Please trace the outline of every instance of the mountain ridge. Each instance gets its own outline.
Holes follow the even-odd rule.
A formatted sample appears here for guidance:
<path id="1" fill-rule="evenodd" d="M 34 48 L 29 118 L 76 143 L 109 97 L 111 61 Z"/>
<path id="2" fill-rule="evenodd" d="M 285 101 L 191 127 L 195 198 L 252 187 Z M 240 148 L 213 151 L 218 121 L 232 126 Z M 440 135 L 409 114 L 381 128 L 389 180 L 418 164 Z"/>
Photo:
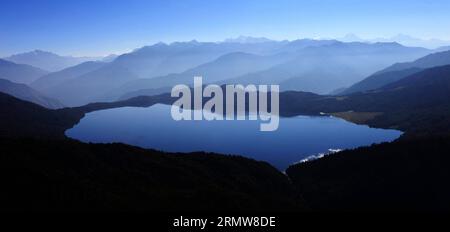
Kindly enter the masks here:
<path id="1" fill-rule="evenodd" d="M 59 71 L 66 68 L 88 61 L 92 61 L 101 59 L 101 57 L 82 57 L 64 56 L 58 55 L 54 53 L 37 49 L 33 51 L 22 53 L 12 55 L 4 58 L 4 59 L 20 64 L 25 64 L 40 68 L 52 72 Z"/>
<path id="2" fill-rule="evenodd" d="M 28 84 L 32 82 L 42 76 L 48 74 L 48 72 L 44 70 L 28 65 L 22 64 L 18 64 L 6 60 L 0 59 L 0 78 L 5 79 L 6 79 L 13 82 L 20 83 Z"/>
<path id="3" fill-rule="evenodd" d="M 50 98 L 35 90 L 24 84 L 14 83 L 8 80 L 0 79 L 0 92 L 8 94 L 20 99 L 32 102 L 47 108 L 52 109 L 56 109 L 65 107 L 58 100 Z"/>
<path id="4" fill-rule="evenodd" d="M 450 65 L 450 51 L 439 52 L 430 54 L 415 60 L 411 62 L 400 63 L 396 63 L 386 68 L 374 73 L 370 76 L 359 82 L 354 84 L 340 94 L 347 94 L 356 92 L 372 90 L 382 86 L 386 84 L 392 83 L 401 79 L 407 76 L 418 72 L 424 69 L 431 68 L 439 66 Z"/>
<path id="5" fill-rule="evenodd" d="M 80 76 L 96 70 L 107 64 L 106 63 L 97 61 L 88 61 L 59 71 L 50 73 L 39 78 L 31 83 L 30 86 L 39 90 L 46 91 L 66 81 L 77 78 Z"/>

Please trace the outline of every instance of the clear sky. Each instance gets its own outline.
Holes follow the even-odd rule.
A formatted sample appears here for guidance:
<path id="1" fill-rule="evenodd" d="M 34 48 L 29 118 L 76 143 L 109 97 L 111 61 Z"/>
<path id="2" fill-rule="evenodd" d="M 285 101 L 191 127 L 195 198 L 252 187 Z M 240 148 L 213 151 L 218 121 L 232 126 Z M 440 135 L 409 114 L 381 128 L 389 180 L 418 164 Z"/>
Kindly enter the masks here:
<path id="1" fill-rule="evenodd" d="M 262 36 L 274 39 L 286 39 L 326 37 L 334 38 L 343 36 L 348 33 L 354 33 L 364 38 L 389 37 L 400 33 L 422 38 L 437 38 L 450 40 L 450 0 L 289 0 L 157 0 L 0 0 L 0 56 L 37 49 L 47 50 L 61 54 L 84 55 L 104 55 L 110 53 L 119 53 L 157 42 L 185 41 L 195 39 L 201 41 L 217 41 L 241 35 Z"/>

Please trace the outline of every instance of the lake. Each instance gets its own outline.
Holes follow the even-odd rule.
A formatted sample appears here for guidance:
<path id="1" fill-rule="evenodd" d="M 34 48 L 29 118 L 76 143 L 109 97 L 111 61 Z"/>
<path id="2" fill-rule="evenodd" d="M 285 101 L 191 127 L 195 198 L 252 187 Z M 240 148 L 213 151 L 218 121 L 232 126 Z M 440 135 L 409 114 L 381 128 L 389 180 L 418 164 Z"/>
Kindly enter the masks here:
<path id="1" fill-rule="evenodd" d="M 120 142 L 137 146 L 171 152 L 185 152 L 202 151 L 240 155 L 262 161 L 267 161 L 280 170 L 285 170 L 289 165 L 300 161 L 308 157 L 327 152 L 331 149 L 339 149 L 354 148 L 367 145 L 395 140 L 403 133 L 395 130 L 375 129 L 367 126 L 354 124 L 341 119 L 327 116 L 321 117 L 299 116 L 280 119 L 278 130 L 271 132 L 261 132 L 259 128 L 261 121 L 173 121 L 170 112 L 171 106 L 158 104 L 147 108 L 127 107 L 97 111 L 88 114 L 74 127 L 66 131 L 66 136 L 86 142 L 101 143 Z"/>

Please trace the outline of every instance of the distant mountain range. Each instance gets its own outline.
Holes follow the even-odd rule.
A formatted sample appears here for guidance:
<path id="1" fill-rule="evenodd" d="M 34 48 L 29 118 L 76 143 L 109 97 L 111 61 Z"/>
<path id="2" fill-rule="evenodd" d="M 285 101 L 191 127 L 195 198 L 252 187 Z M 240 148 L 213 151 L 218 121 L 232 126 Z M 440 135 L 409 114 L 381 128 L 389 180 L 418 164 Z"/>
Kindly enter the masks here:
<path id="1" fill-rule="evenodd" d="M 230 42 L 214 43 L 203 43 L 195 41 L 168 44 L 160 43 L 138 49 L 130 53 L 119 56 L 108 64 L 86 73 L 81 71 L 86 69 L 74 66 L 75 71 L 71 69 L 55 73 L 36 81 L 33 86 L 47 95 L 58 99 L 68 106 L 76 106 L 95 101 L 113 101 L 131 92 L 143 89 L 153 89 L 159 86 L 166 87 L 177 82 L 184 83 L 194 78 L 185 75 L 202 75 L 214 82 L 226 78 L 232 78 L 247 72 L 252 72 L 265 69 L 277 64 L 276 60 L 284 61 L 291 57 L 297 50 L 307 47 L 333 43 L 334 41 L 299 40 L 289 43 L 285 42 L 243 43 Z M 58 85 L 54 85 L 56 79 L 60 79 Z M 136 81 L 138 78 L 142 78 L 142 83 Z M 85 84 L 77 83 L 79 79 Z M 57 78 L 61 76 L 67 77 Z"/>
<path id="2" fill-rule="evenodd" d="M 411 135 L 417 135 L 429 131 L 450 133 L 450 121 L 447 116 L 450 108 L 450 64 L 426 69 L 409 75 L 402 79 L 373 90 L 354 94 L 338 96 L 316 95 L 318 94 L 293 91 L 281 92 L 280 97 L 280 112 L 282 116 L 330 114 L 345 118 L 354 122 L 367 124 L 377 127 L 401 129 Z M 175 100 L 168 93 L 156 96 L 137 97 L 122 101 L 109 103 L 100 103 L 92 104 L 68 110 L 84 113 L 102 109 L 129 106 L 148 106 L 158 103 L 169 104 Z"/>
<path id="3" fill-rule="evenodd" d="M 263 71 L 247 74 L 237 78 L 232 82 L 247 84 L 262 84 L 267 83 L 280 84 L 281 90 L 292 90 L 313 92 L 323 94 L 328 93 L 338 88 L 352 84 L 360 80 L 364 77 L 393 63 L 400 60 L 404 61 L 420 57 L 429 53 L 429 50 L 421 48 L 409 48 L 396 43 L 377 43 L 373 44 L 359 43 L 348 43 L 337 42 L 327 45 L 312 47 L 308 47 L 298 51 L 295 58 L 286 62 Z"/>
<path id="4" fill-rule="evenodd" d="M 284 62 L 289 59 L 290 55 L 281 55 L 263 56 L 240 52 L 234 52 L 222 56 L 217 59 L 177 74 L 171 74 L 164 76 L 152 78 L 138 79 L 128 83 L 113 91 L 106 96 L 106 99 L 118 99 L 124 95 L 135 96 L 129 92 L 148 90 L 163 89 L 169 89 L 178 84 L 183 84 L 193 85 L 193 76 L 202 76 L 205 84 L 225 81 L 245 74 L 263 70 Z"/>
<path id="5" fill-rule="evenodd" d="M 40 68 L 52 72 L 59 71 L 66 68 L 88 61 L 100 60 L 104 57 L 83 57 L 61 56 L 50 52 L 39 50 L 35 50 L 33 51 L 24 53 L 16 54 L 3 59 L 8 60 L 18 64 L 25 64 Z"/>
<path id="6" fill-rule="evenodd" d="M 0 92 L 8 94 L 17 98 L 37 104 L 49 109 L 56 109 L 65 107 L 58 100 L 52 99 L 33 89 L 24 84 L 20 84 L 14 83 L 8 80 L 0 79 Z"/>
<path id="7" fill-rule="evenodd" d="M 67 106 L 78 106 L 93 102 L 100 101 L 105 94 L 131 81 L 138 79 L 136 75 L 127 68 L 120 65 L 116 65 L 111 63 L 104 64 L 98 63 L 88 67 L 86 64 L 76 67 L 76 70 L 64 70 L 60 72 L 68 72 L 73 71 L 81 74 L 74 78 L 70 78 L 50 88 L 43 88 L 42 90 L 46 95 L 57 99 Z M 98 65 L 100 67 L 89 72 L 84 72 L 88 69 Z M 41 83 L 41 85 L 46 86 L 46 84 Z M 47 79 L 52 81 L 53 78 Z"/>
<path id="8" fill-rule="evenodd" d="M 105 58 L 105 62 L 84 62 L 53 73 L 42 73 L 26 83 L 31 83 L 31 87 L 52 98 L 57 99 L 67 106 L 79 106 L 93 102 L 104 101 L 113 101 L 143 94 L 159 94 L 167 91 L 177 84 L 185 84 L 192 85 L 193 76 L 204 76 L 205 83 L 228 84 L 279 84 L 282 90 L 306 91 L 321 94 L 327 94 L 337 89 L 351 85 L 378 71 L 398 62 L 408 62 L 430 54 L 433 50 L 416 47 L 406 47 L 397 43 L 366 43 L 356 42 L 346 43 L 333 40 L 318 40 L 304 39 L 292 41 L 275 41 L 262 38 L 241 37 L 237 39 L 216 43 L 192 41 L 188 42 L 160 43 L 138 49 L 126 54 Z M 14 82 L 20 81 L 9 79 Z"/>
<path id="9" fill-rule="evenodd" d="M 236 64 L 250 64 L 249 62 L 256 64 L 261 58 L 254 56 L 251 62 L 248 57 L 246 61 L 239 60 L 240 56 L 231 56 L 225 55 L 214 62 L 202 65 L 178 74 L 174 74 L 158 77 L 142 79 L 127 83 L 108 97 L 127 96 L 135 96 L 142 93 L 158 93 L 157 89 L 166 89 L 176 84 L 192 84 L 193 75 L 203 75 L 206 80 L 220 84 L 230 83 L 251 84 L 280 84 L 283 90 L 292 90 L 309 91 L 319 93 L 328 93 L 340 87 L 351 85 L 366 76 L 395 62 L 413 60 L 432 52 L 422 48 L 408 48 L 395 43 L 379 43 L 375 44 L 355 43 L 345 43 L 334 41 L 299 40 L 276 45 L 271 51 L 265 50 L 265 60 L 276 59 L 281 62 L 258 63 L 258 69 L 254 69 L 255 65 L 248 65 L 247 70 L 237 68 Z M 232 61 L 222 62 L 227 57 L 237 59 Z M 239 75 L 238 69 L 243 72 Z M 229 65 L 234 61 L 234 65 Z"/>
<path id="10" fill-rule="evenodd" d="M 450 176 L 448 165 L 450 161 L 448 156 L 450 127 L 450 64 L 422 70 L 374 90 L 339 96 L 327 96 L 295 91 L 281 92 L 280 97 L 280 112 L 282 116 L 307 115 L 333 115 L 354 122 L 382 128 L 394 128 L 406 132 L 400 140 L 336 153 L 317 160 L 293 165 L 283 174 L 278 172 L 268 164 L 235 156 L 224 156 L 200 153 L 184 154 L 172 154 L 142 149 L 121 144 L 86 144 L 66 138 L 63 133 L 80 120 L 86 113 L 98 110 L 125 106 L 146 107 L 157 103 L 170 104 L 174 99 L 168 94 L 134 98 L 118 102 L 89 104 L 81 107 L 52 110 L 0 93 L 0 123 L 2 179 L 6 197 L 0 199 L 5 209 L 54 210 L 98 210 L 143 209 L 164 210 L 172 209 L 227 210 L 280 210 L 284 211 L 323 210 L 448 210 L 450 206 L 448 180 Z M 106 177 L 114 177 L 115 182 Z M 63 83 L 73 82 L 76 78 Z"/>
<path id="11" fill-rule="evenodd" d="M 96 70 L 107 64 L 103 62 L 95 62 L 91 61 L 89 62 L 85 62 L 65 69 L 60 71 L 50 73 L 41 77 L 29 85 L 34 88 L 41 91 L 46 92 L 51 92 L 51 89 L 58 86 L 58 85 L 70 80 L 74 79 L 80 76 Z"/>
<path id="12" fill-rule="evenodd" d="M 398 63 L 392 65 L 380 71 L 353 85 L 347 89 L 341 92 L 340 94 L 348 94 L 358 92 L 362 92 L 375 89 L 402 79 L 410 75 L 421 71 L 424 69 L 440 66 L 446 65 L 450 65 L 450 51 L 440 52 L 431 54 L 416 60 L 412 62 Z"/>
<path id="13" fill-rule="evenodd" d="M 47 71 L 28 65 L 21 64 L 17 64 L 12 62 L 1 59 L 0 60 L 0 78 L 3 79 L 9 80 L 16 83 L 23 83 L 28 84 L 32 82 L 42 76 L 48 73 Z"/>
<path id="14" fill-rule="evenodd" d="M 368 39 L 362 38 L 354 34 L 350 33 L 343 37 L 337 39 L 344 42 L 369 42 L 373 43 L 378 42 L 397 42 L 401 44 L 406 46 L 423 47 L 431 49 L 439 49 L 439 47 L 448 46 L 450 45 L 450 40 L 432 39 L 422 39 L 407 35 L 403 34 L 399 34 L 391 37 L 385 38 L 376 38 Z"/>
<path id="15" fill-rule="evenodd" d="M 127 68 L 141 78 L 151 78 L 186 71 L 186 70 L 214 60 L 225 54 L 236 52 L 244 52 L 258 55 L 271 54 L 273 50 L 280 48 L 284 45 L 280 42 L 258 43 L 252 43 L 248 44 L 238 43 L 216 43 L 191 41 L 189 42 L 177 42 L 169 44 L 159 43 L 151 46 L 147 46 L 136 50 L 130 53 L 122 55 L 116 58 L 113 63 Z"/>
<path id="16" fill-rule="evenodd" d="M 274 40 L 271 40 L 267 38 L 263 37 L 259 37 L 243 36 L 238 36 L 240 37 L 226 39 L 222 42 L 229 43 L 259 43 L 274 42 Z"/>

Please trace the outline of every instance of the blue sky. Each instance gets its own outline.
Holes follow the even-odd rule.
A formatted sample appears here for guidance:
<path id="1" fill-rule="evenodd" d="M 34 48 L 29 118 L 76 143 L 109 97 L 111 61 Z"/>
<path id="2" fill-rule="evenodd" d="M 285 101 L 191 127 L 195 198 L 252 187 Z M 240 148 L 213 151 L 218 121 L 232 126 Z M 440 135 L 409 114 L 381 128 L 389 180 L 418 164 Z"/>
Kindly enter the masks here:
<path id="1" fill-rule="evenodd" d="M 47 50 L 61 54 L 86 55 L 102 55 L 110 53 L 121 53 L 141 46 L 159 42 L 185 41 L 195 39 L 202 41 L 217 41 L 241 35 L 262 36 L 274 39 L 286 39 L 326 37 L 341 37 L 348 33 L 354 33 L 364 38 L 389 37 L 400 33 L 422 38 L 437 38 L 450 40 L 450 1 L 446 0 L 372 0 L 305 0 L 225 0 L 221 1 L 203 0 L 94 0 L 0 0 L 0 56 L 37 49 Z"/>

